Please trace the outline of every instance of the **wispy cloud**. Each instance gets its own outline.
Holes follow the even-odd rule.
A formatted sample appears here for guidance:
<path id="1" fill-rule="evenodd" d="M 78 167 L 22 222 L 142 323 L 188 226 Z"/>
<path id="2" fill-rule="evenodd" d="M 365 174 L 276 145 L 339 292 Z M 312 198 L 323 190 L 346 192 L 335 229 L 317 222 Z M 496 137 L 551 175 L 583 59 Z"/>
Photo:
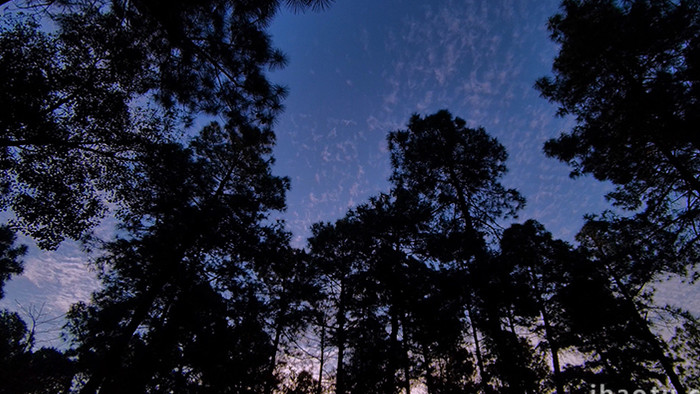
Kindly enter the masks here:
<path id="1" fill-rule="evenodd" d="M 28 254 L 24 260 L 24 273 L 10 281 L 6 286 L 6 298 L 0 301 L 0 307 L 19 312 L 27 322 L 31 323 L 31 317 L 37 318 L 40 325 L 37 329 L 38 337 L 37 345 L 59 347 L 64 346 L 60 338 L 61 328 L 65 322 L 64 316 L 71 306 L 80 301 L 88 301 L 93 291 L 99 289 L 99 283 L 89 265 L 89 258 L 77 244 L 70 242 L 66 242 L 57 250 L 52 252 L 39 250 L 29 239 L 21 238 L 21 242 L 30 246 Z M 108 232 L 104 228 L 99 231 Z"/>

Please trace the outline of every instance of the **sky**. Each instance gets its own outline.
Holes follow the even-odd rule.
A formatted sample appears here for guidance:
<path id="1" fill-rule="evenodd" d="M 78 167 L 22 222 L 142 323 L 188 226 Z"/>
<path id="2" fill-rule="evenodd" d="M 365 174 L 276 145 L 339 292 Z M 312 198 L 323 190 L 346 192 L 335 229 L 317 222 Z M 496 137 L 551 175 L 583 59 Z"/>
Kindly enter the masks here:
<path id="1" fill-rule="evenodd" d="M 555 117 L 556 107 L 540 97 L 533 86 L 537 78 L 549 75 L 557 48 L 548 38 L 547 18 L 557 12 L 559 0 L 436 0 L 432 1 L 396 0 L 336 0 L 326 11 L 298 14 L 282 11 L 269 28 L 274 44 L 288 55 L 288 67 L 271 73 L 269 78 L 289 88 L 285 112 L 278 118 L 275 128 L 277 135 L 275 174 L 291 177 L 286 211 L 277 215 L 287 221 L 295 246 L 304 247 L 312 223 L 337 220 L 351 208 L 388 189 L 389 158 L 385 136 L 391 131 L 405 128 L 411 114 L 429 115 L 443 108 L 464 119 L 469 127 L 482 127 L 509 151 L 508 173 L 501 183 L 519 190 L 528 201 L 516 222 L 535 218 L 557 237 L 571 242 L 583 222 L 583 214 L 598 213 L 611 207 L 604 196 L 612 187 L 588 177 L 569 179 L 569 167 L 541 153 L 544 142 L 573 127 L 573 120 Z M 75 300 L 87 300 L 97 283 L 79 246 L 67 243 L 51 254 L 32 248 L 25 261 L 25 274 L 8 283 L 1 307 L 26 310 L 43 310 L 43 345 L 59 346 L 60 317 Z M 700 313 L 699 292 L 674 283 L 663 288 L 659 298 L 673 303 L 681 299 L 688 308 Z"/>
<path id="2" fill-rule="evenodd" d="M 540 97 L 533 86 L 537 78 L 550 74 L 551 66 L 557 47 L 549 40 L 546 28 L 547 18 L 558 10 L 558 1 L 547 0 L 529 1 L 488 0 L 478 1 L 397 1 L 340 0 L 324 12 L 300 14 L 282 13 L 271 27 L 273 42 L 289 55 L 289 66 L 272 75 L 273 80 L 290 87 L 286 110 L 277 123 L 276 173 L 292 177 L 292 189 L 288 196 L 287 219 L 295 235 L 295 244 L 303 246 L 311 223 L 339 218 L 351 207 L 366 201 L 369 196 L 388 190 L 389 164 L 386 139 L 388 132 L 404 128 L 412 114 L 429 115 L 443 108 L 466 120 L 469 127 L 482 127 L 504 145 L 509 153 L 509 172 L 503 182 L 506 186 L 517 188 L 528 199 L 527 207 L 520 215 L 521 219 L 535 218 L 560 237 L 571 240 L 582 223 L 581 217 L 587 212 L 599 212 L 609 206 L 603 196 L 611 187 L 590 178 L 570 179 L 566 165 L 544 156 L 542 148 L 544 142 L 572 126 L 572 120 L 555 118 L 556 107 Z"/>

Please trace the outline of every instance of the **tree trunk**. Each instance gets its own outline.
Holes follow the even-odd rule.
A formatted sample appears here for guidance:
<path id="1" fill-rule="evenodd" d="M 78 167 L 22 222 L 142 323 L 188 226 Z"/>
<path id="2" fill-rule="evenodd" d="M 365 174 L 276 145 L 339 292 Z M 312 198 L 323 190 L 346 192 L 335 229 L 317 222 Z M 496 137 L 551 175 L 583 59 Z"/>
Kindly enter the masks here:
<path id="1" fill-rule="evenodd" d="M 408 330 L 406 326 L 406 315 L 405 311 L 402 315 L 401 324 L 403 331 L 403 336 L 401 345 L 402 359 L 402 365 L 404 378 L 403 382 L 405 391 L 405 394 L 411 394 L 410 371 L 410 361 L 409 357 L 407 344 L 409 340 Z"/>
<path id="2" fill-rule="evenodd" d="M 484 392 L 488 392 L 487 387 L 489 379 L 487 373 L 486 373 L 482 354 L 475 322 L 472 317 L 473 313 L 471 309 L 471 304 L 467 304 L 467 316 L 470 322 L 471 330 L 475 345 L 475 353 L 480 376 L 480 384 Z"/>
<path id="3" fill-rule="evenodd" d="M 552 329 L 550 325 L 548 316 L 543 307 L 540 311 L 544 326 L 545 326 L 545 335 L 549 344 L 552 359 L 553 377 L 557 394 L 565 394 L 563 384 L 561 373 L 560 363 L 558 353 L 559 349 L 553 336 Z"/>
<path id="4" fill-rule="evenodd" d="M 325 345 L 326 323 L 325 318 L 321 317 L 321 331 L 320 354 L 319 371 L 317 389 L 317 394 L 322 394 L 323 385 L 322 387 L 325 357 Z"/>
<path id="5" fill-rule="evenodd" d="M 425 381 L 427 392 L 429 394 L 434 394 L 436 390 L 433 377 L 432 372 L 430 353 L 428 347 L 423 343 L 423 355 L 425 375 Z"/>
<path id="6" fill-rule="evenodd" d="M 410 361 L 408 356 L 408 352 L 405 348 L 403 354 L 403 356 L 404 363 L 403 364 L 403 370 L 404 378 L 403 385 L 404 383 L 405 394 L 410 394 L 411 392 L 410 373 Z"/>
<path id="7" fill-rule="evenodd" d="M 156 300 L 164 291 L 168 285 L 173 283 L 175 278 L 183 274 L 182 262 L 188 247 L 194 243 L 193 235 L 195 230 L 191 233 L 187 233 L 184 238 L 175 236 L 167 232 L 156 237 L 153 244 L 146 248 L 148 260 L 153 266 L 157 275 L 152 286 L 147 289 L 136 306 L 128 324 L 115 339 L 99 364 L 93 368 L 93 373 L 81 390 L 80 394 L 93 394 L 97 392 L 109 376 L 119 369 L 122 359 L 128 348 L 129 343 L 140 326 L 146 319 Z M 169 262 L 173 268 L 165 269 Z M 190 225 L 189 229 L 196 229 L 195 225 Z"/>
<path id="8" fill-rule="evenodd" d="M 673 362 L 665 353 L 658 337 L 650 330 L 649 325 L 645 318 L 640 315 L 635 303 L 631 296 L 629 295 L 625 285 L 621 281 L 612 271 L 608 269 L 611 273 L 635 321 L 640 327 L 645 338 L 651 346 L 651 350 L 662 366 L 666 374 L 674 388 L 677 394 L 686 394 L 687 392 L 675 370 Z"/>
<path id="9" fill-rule="evenodd" d="M 340 297 L 336 320 L 336 339 L 338 350 L 336 373 L 336 394 L 345 394 L 344 369 L 344 357 L 346 338 L 345 328 L 346 318 L 345 313 L 346 291 L 344 282 L 342 280 L 340 286 L 341 286 Z"/>
<path id="10" fill-rule="evenodd" d="M 161 292 L 165 284 L 153 287 L 144 295 L 144 299 L 139 303 L 123 333 L 116 338 L 110 351 L 107 351 L 102 360 L 95 366 L 94 371 L 87 382 L 81 389 L 80 394 L 95 394 L 103 383 L 109 374 L 119 369 L 119 365 L 132 337 L 136 332 L 138 328 L 146 318 L 155 301 L 157 294 Z"/>
<path id="11" fill-rule="evenodd" d="M 607 274 L 612 278 L 619 290 L 636 323 L 639 325 L 645 338 L 651 346 L 653 354 L 661 364 L 666 374 L 674 388 L 677 394 L 686 394 L 687 392 L 683 386 L 675 370 L 673 362 L 665 353 L 658 337 L 650 330 L 648 322 L 640 315 L 635 303 L 626 286 L 618 276 L 614 270 L 607 264 L 603 262 Z M 596 242 L 597 249 L 605 259 L 609 259 L 602 246 Z"/>
<path id="12" fill-rule="evenodd" d="M 272 394 L 272 385 L 275 367 L 276 367 L 276 359 L 281 338 L 282 328 L 282 324 L 278 322 L 275 328 L 275 337 L 273 343 L 273 350 L 268 367 L 268 375 L 264 387 L 264 394 Z"/>

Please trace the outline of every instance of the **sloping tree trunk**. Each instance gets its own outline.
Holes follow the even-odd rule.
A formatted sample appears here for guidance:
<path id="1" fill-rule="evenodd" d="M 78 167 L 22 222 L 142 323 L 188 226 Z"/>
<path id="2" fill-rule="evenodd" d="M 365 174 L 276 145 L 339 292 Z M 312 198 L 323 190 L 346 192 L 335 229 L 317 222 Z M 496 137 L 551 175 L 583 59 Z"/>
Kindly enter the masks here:
<path id="1" fill-rule="evenodd" d="M 642 331 L 645 340 L 650 344 L 652 352 L 662 366 L 666 374 L 674 388 L 677 394 L 686 394 L 687 392 L 675 370 L 674 363 L 666 354 L 660 340 L 650 329 L 649 324 L 645 318 L 641 316 L 638 309 L 635 304 L 626 287 L 614 272 L 608 268 L 608 269 L 624 299 L 627 306 L 636 323 Z"/>

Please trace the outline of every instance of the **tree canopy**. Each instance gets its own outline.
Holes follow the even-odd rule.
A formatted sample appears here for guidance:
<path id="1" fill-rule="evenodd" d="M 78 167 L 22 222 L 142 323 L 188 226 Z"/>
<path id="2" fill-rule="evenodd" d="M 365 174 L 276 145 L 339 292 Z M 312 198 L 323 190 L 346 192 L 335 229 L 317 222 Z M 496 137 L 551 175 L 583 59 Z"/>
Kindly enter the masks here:
<path id="1" fill-rule="evenodd" d="M 70 308 L 64 333 L 69 349 L 36 348 L 36 319 L 26 323 L 17 312 L 0 311 L 0 394 L 5 392 L 351 393 L 582 393 L 603 385 L 615 390 L 662 386 L 686 394 L 698 383 L 698 318 L 687 311 L 656 304 L 654 286 L 668 275 L 686 276 L 698 262 L 698 195 L 697 80 L 700 3 L 688 0 L 563 0 L 561 13 L 550 18 L 550 34 L 560 48 L 552 76 L 536 82 L 543 96 L 560 105 L 560 115 L 574 115 L 574 129 L 546 143 L 545 153 L 573 165 L 573 176 L 588 174 L 614 183 L 613 203 L 629 210 L 588 215 L 573 245 L 558 239 L 542 224 L 532 219 L 513 223 L 526 200 L 504 182 L 508 154 L 499 140 L 446 110 L 410 117 L 405 128 L 387 133 L 391 164 L 390 189 L 352 208 L 338 220 L 313 224 L 306 249 L 293 248 L 289 231 L 272 215 L 285 209 L 290 179 L 273 174 L 274 119 L 282 108 L 285 89 L 268 81 L 265 71 L 285 64 L 284 56 L 274 48 L 266 28 L 280 6 L 300 10 L 325 8 L 328 0 L 207 0 L 166 2 L 158 0 L 28 0 L 33 15 L 14 15 L 0 29 L 0 120 L 0 209 L 11 211 L 15 220 L 0 229 L 0 299 L 5 281 L 21 273 L 26 247 L 16 244 L 16 231 L 29 235 L 44 248 L 53 248 L 71 237 L 98 251 L 90 262 L 103 285 L 89 299 Z M 110 209 L 119 225 L 115 237 L 104 240 L 89 237 L 89 232 Z M 677 329 L 671 342 L 664 333 L 668 322 Z"/>
<path id="2" fill-rule="evenodd" d="M 697 220 L 697 202 L 700 191 L 698 152 L 700 145 L 698 138 L 699 89 L 698 85 L 700 53 L 700 6 L 697 1 L 644 0 L 626 1 L 593 1 L 567 0 L 562 2 L 562 11 L 548 20 L 552 40 L 561 47 L 553 65 L 554 76 L 538 80 L 536 86 L 543 96 L 558 105 L 560 115 L 573 115 L 577 121 L 573 130 L 547 142 L 544 153 L 572 165 L 572 176 L 590 173 L 598 179 L 612 181 L 617 187 L 609 196 L 616 205 L 633 210 L 642 209 L 653 215 L 664 216 L 669 210 L 682 228 L 692 227 Z"/>
<path id="3" fill-rule="evenodd" d="M 0 33 L 0 67 L 4 89 L 0 95 L 0 102 L 6 110 L 0 118 L 2 183 L 3 193 L 0 206 L 12 209 L 17 216 L 15 224 L 30 234 L 44 247 L 53 248 L 65 238 L 79 239 L 99 221 L 106 209 L 106 201 L 128 208 L 130 201 L 116 198 L 114 192 L 130 174 L 134 157 L 150 150 L 153 144 L 176 142 L 194 116 L 202 114 L 222 116 L 228 125 L 242 133 L 261 132 L 274 141 L 270 128 L 287 90 L 266 80 L 266 70 L 284 65 L 285 59 L 280 51 L 273 48 L 265 28 L 281 4 L 277 1 L 205 1 L 199 2 L 105 1 L 57 1 L 46 4 L 29 2 L 39 13 L 33 16 L 20 17 Z M 290 0 L 286 4 L 297 9 L 324 8 L 328 0 Z M 57 25 L 56 31 L 49 33 L 41 29 L 41 15 Z"/>

